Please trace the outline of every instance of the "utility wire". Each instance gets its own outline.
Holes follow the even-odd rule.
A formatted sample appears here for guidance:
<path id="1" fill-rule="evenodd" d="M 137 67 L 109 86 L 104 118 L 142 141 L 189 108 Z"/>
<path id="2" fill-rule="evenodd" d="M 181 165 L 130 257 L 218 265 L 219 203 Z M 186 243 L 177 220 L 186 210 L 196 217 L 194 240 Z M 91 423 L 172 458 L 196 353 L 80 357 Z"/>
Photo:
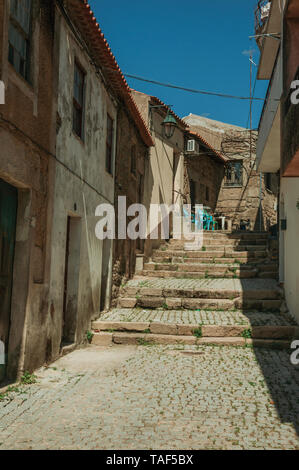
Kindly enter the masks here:
<path id="1" fill-rule="evenodd" d="M 41 150 L 48 155 L 56 160 L 56 162 L 60 164 L 63 167 L 70 173 L 95 192 L 107 202 L 111 204 L 113 202 L 109 200 L 104 195 L 91 184 L 81 176 L 79 175 L 58 158 L 57 155 L 54 154 L 48 150 L 40 144 L 35 140 L 31 138 L 28 134 L 21 130 L 19 127 L 9 120 L 5 119 L 0 113 L 0 124 L 2 120 L 2 122 L 7 124 L 12 127 L 18 132 L 30 141 Z"/>
<path id="2" fill-rule="evenodd" d="M 265 101 L 265 99 L 261 98 L 256 98 L 240 96 L 226 94 L 201 90 L 192 89 L 179 86 L 167 83 L 165 83 L 133 75 L 129 74 L 124 74 L 124 76 L 133 79 L 153 84 L 160 86 L 165 87 L 176 89 L 192 93 L 207 95 L 220 97 L 233 99 L 246 100 L 251 100 L 253 99 L 257 101 Z"/>

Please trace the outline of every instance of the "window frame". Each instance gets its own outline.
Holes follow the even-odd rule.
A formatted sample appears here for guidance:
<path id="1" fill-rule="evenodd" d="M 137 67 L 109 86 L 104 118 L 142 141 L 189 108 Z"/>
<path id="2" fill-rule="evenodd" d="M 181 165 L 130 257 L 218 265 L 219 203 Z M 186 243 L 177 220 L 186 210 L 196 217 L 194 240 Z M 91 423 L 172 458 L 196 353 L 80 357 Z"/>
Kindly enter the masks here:
<path id="1" fill-rule="evenodd" d="M 233 160 L 229 162 L 228 161 L 225 171 L 225 177 L 224 186 L 233 188 L 234 187 L 239 187 L 237 188 L 243 187 L 243 185 L 244 165 L 242 160 Z M 237 164 L 241 165 L 240 172 L 240 178 L 236 181 L 232 181 L 232 178 L 228 179 L 228 173 L 229 167 L 233 167 Z"/>
<path id="2" fill-rule="evenodd" d="M 76 136 L 84 143 L 84 132 L 85 128 L 84 124 L 85 116 L 85 99 L 86 77 L 86 72 L 77 59 L 75 59 L 74 64 L 74 72 L 73 95 L 73 104 L 72 108 L 73 114 L 72 125 L 72 129 Z M 82 77 L 82 103 L 79 103 L 75 95 L 76 77 L 76 71 L 78 70 Z M 77 124 L 75 121 L 75 113 L 80 112 L 80 131 L 78 132 Z M 77 114 L 76 117 L 77 119 Z"/>
<path id="3" fill-rule="evenodd" d="M 113 159 L 114 135 L 114 120 L 109 113 L 107 113 L 106 126 L 106 154 L 105 165 L 106 171 L 109 175 L 113 176 L 114 173 L 113 168 L 113 163 L 114 157 Z M 111 127 L 107 124 L 110 122 L 111 123 Z"/>
<path id="4" fill-rule="evenodd" d="M 31 83 L 31 59 L 32 37 L 32 22 L 33 0 L 27 0 L 30 2 L 29 9 L 28 28 L 27 32 L 16 16 L 14 16 L 12 9 L 13 4 L 11 0 L 9 12 L 8 37 L 8 61 L 17 73 L 25 80 L 29 83 Z M 15 30 L 20 39 L 21 38 L 23 47 L 25 52 L 24 56 L 21 56 L 20 52 L 17 49 L 15 44 L 13 44 L 11 34 L 11 28 Z M 15 62 L 15 57 L 17 53 L 19 57 L 19 68 Z M 22 69 L 20 68 L 21 58 L 24 62 Z M 11 51 L 13 51 L 13 54 L 11 58 Z"/>
<path id="5" fill-rule="evenodd" d="M 136 144 L 133 144 L 131 147 L 131 156 L 130 167 L 130 171 L 132 175 L 136 176 L 137 170 L 137 159 Z"/>

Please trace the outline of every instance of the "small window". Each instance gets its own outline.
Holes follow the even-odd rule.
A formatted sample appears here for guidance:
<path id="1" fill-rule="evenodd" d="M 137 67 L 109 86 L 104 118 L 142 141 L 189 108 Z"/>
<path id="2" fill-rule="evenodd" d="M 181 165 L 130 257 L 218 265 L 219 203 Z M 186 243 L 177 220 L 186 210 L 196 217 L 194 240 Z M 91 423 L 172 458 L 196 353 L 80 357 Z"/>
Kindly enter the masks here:
<path id="1" fill-rule="evenodd" d="M 208 202 L 210 198 L 209 188 L 207 185 L 206 188 L 205 193 L 206 191 L 205 198 L 207 202 Z"/>
<path id="2" fill-rule="evenodd" d="M 106 147 L 106 171 L 112 175 L 113 173 L 113 133 L 114 123 L 112 118 L 108 115 L 107 116 L 107 126 Z"/>
<path id="3" fill-rule="evenodd" d="M 30 40 L 31 18 L 31 0 L 11 0 L 10 16 L 8 37 L 9 41 L 9 50 L 8 59 L 18 73 L 29 82 L 30 68 Z"/>
<path id="4" fill-rule="evenodd" d="M 226 169 L 225 180 L 225 185 L 230 186 L 243 186 L 243 163 L 239 161 L 228 162 Z"/>
<path id="5" fill-rule="evenodd" d="M 265 173 L 264 178 L 265 182 L 265 186 L 270 192 L 272 187 L 271 182 L 271 173 Z"/>
<path id="6" fill-rule="evenodd" d="M 80 66 L 75 62 L 74 79 L 73 112 L 73 130 L 83 141 L 84 131 L 84 109 L 85 73 Z"/>
<path id="7" fill-rule="evenodd" d="M 133 145 L 131 149 L 131 173 L 135 175 L 136 173 L 136 145 Z"/>

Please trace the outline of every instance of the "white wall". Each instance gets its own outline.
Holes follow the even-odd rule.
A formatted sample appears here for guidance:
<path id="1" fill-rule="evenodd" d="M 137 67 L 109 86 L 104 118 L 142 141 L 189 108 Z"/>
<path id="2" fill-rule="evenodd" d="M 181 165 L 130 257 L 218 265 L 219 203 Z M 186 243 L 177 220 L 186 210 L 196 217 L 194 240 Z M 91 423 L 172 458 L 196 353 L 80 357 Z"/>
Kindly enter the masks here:
<path id="1" fill-rule="evenodd" d="M 299 323 L 299 211 L 296 206 L 297 202 L 299 199 L 299 178 L 282 178 L 281 183 L 281 205 L 284 206 L 284 214 L 287 221 L 287 230 L 282 233 L 283 247 L 283 251 L 281 254 L 281 260 L 284 265 L 284 280 L 286 300 L 290 311 Z"/>

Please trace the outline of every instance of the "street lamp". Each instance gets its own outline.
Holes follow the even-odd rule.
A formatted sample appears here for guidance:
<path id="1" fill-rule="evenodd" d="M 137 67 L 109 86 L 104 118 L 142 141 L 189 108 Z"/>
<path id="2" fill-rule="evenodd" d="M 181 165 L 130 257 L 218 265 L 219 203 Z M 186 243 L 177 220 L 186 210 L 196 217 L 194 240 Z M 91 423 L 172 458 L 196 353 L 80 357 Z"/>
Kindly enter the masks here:
<path id="1" fill-rule="evenodd" d="M 173 115 L 171 114 L 169 110 L 168 109 L 167 115 L 162 124 L 164 131 L 165 136 L 169 139 L 173 137 L 175 130 L 177 126 L 177 122 Z"/>

